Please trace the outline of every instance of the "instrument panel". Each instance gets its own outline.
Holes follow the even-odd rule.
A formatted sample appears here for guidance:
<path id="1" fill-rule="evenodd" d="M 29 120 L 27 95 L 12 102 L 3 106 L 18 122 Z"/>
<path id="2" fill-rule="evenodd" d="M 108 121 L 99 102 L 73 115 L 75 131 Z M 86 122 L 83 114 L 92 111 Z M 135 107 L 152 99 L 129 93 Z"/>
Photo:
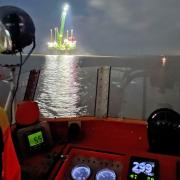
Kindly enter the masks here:
<path id="1" fill-rule="evenodd" d="M 69 158 L 65 164 L 64 163 L 64 168 L 60 168 L 62 169 L 66 169 L 65 173 L 60 170 L 58 177 L 59 180 L 61 176 L 67 180 L 92 180 L 90 179 L 97 180 L 107 180 L 105 179 L 112 180 L 116 180 L 120 179 L 122 170 L 123 168 L 123 156 L 121 156 L 109 154 L 99 152 L 87 151 L 80 150 L 78 151 L 72 151 Z"/>
<path id="2" fill-rule="evenodd" d="M 110 180 L 116 180 L 118 175 L 122 169 L 122 162 L 121 162 L 114 160 L 110 160 L 93 157 L 77 156 L 78 157 L 74 157 L 71 167 L 68 169 L 72 172 L 67 172 L 67 176 L 71 176 L 73 180 L 77 180 L 76 179 L 80 180 L 82 176 L 82 180 L 90 178 L 90 177 L 97 180 L 109 179 Z"/>
<path id="3" fill-rule="evenodd" d="M 146 154 L 146 157 L 143 153 L 138 155 L 130 154 L 115 154 L 108 152 L 100 152 L 88 150 L 77 148 L 72 148 L 69 152 L 67 158 L 62 165 L 57 174 L 55 180 L 63 179 L 64 180 L 151 180 L 170 179 L 174 180 L 178 179 L 179 175 L 179 160 L 177 164 L 174 157 L 164 156 L 151 154 Z M 173 169 L 177 168 L 176 171 L 172 171 L 171 166 Z M 166 166 L 166 171 L 163 171 L 165 166 Z"/>

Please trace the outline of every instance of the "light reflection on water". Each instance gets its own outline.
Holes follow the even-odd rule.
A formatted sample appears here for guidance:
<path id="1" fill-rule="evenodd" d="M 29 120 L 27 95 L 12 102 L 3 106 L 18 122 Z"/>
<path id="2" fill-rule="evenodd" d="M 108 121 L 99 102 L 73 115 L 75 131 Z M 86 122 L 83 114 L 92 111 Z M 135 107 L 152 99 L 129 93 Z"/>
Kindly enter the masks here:
<path id="1" fill-rule="evenodd" d="M 66 115 L 67 116 L 74 116 L 78 114 L 79 112 L 83 113 L 82 111 L 83 107 L 79 107 L 79 102 L 80 98 L 79 93 L 81 86 L 79 77 L 80 69 L 78 65 L 78 61 L 75 60 L 76 57 L 72 56 L 47 56 L 46 59 L 43 69 L 41 72 L 41 76 L 40 77 L 36 99 L 38 102 L 41 110 L 41 114 L 46 117 L 62 116 Z"/>

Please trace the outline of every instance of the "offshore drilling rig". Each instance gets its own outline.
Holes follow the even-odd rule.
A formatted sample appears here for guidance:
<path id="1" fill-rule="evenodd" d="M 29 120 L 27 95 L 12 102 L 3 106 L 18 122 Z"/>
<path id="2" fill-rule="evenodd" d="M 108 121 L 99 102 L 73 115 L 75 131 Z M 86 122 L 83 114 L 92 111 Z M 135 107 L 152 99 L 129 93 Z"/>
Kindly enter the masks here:
<path id="1" fill-rule="evenodd" d="M 52 29 L 50 29 L 50 42 L 47 43 L 48 49 L 51 50 L 55 50 L 57 52 L 66 53 L 70 53 L 76 49 L 76 43 L 77 43 L 76 39 L 74 35 L 74 31 L 73 29 L 69 30 L 66 31 L 66 36 L 64 32 L 65 28 L 65 24 L 67 15 L 69 9 L 69 5 L 68 4 L 64 4 L 63 9 L 61 16 L 60 27 L 56 27 Z"/>

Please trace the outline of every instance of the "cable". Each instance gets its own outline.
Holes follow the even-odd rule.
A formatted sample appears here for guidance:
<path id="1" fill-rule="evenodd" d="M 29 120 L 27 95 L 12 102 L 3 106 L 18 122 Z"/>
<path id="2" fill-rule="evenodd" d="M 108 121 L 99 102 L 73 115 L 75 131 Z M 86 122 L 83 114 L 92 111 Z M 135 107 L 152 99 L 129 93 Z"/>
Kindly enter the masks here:
<path id="1" fill-rule="evenodd" d="M 35 48 L 36 44 L 35 39 L 33 39 L 33 45 L 31 49 L 25 58 L 22 64 L 23 66 L 27 60 L 30 56 Z"/>
<path id="2" fill-rule="evenodd" d="M 20 59 L 19 70 L 17 79 L 16 86 L 14 93 L 12 97 L 10 108 L 10 127 L 12 124 L 13 118 L 12 120 L 13 116 L 13 103 L 18 89 L 19 85 L 20 77 L 23 63 L 22 58 L 22 54 L 20 51 Z"/>
<path id="3" fill-rule="evenodd" d="M 20 50 L 20 64 L 18 64 L 19 68 L 18 76 L 17 78 L 16 87 L 11 101 L 10 110 L 10 126 L 12 125 L 13 117 L 13 103 L 19 87 L 19 83 L 22 69 L 22 67 L 28 59 L 32 53 L 35 48 L 36 44 L 35 39 L 33 39 L 33 46 L 25 58 L 23 62 L 22 52 Z"/>

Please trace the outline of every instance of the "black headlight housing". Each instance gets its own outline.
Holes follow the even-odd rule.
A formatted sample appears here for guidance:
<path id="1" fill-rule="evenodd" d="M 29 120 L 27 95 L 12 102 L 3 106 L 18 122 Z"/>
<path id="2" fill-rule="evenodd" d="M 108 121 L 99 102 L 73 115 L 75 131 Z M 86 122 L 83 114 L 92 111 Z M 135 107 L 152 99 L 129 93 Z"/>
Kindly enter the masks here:
<path id="1" fill-rule="evenodd" d="M 0 35 L 0 53 L 9 54 L 14 54 L 18 52 L 22 52 L 23 48 L 33 43 L 35 44 L 35 27 L 33 22 L 30 16 L 23 10 L 19 8 L 12 6 L 1 6 L 0 9 Z"/>

